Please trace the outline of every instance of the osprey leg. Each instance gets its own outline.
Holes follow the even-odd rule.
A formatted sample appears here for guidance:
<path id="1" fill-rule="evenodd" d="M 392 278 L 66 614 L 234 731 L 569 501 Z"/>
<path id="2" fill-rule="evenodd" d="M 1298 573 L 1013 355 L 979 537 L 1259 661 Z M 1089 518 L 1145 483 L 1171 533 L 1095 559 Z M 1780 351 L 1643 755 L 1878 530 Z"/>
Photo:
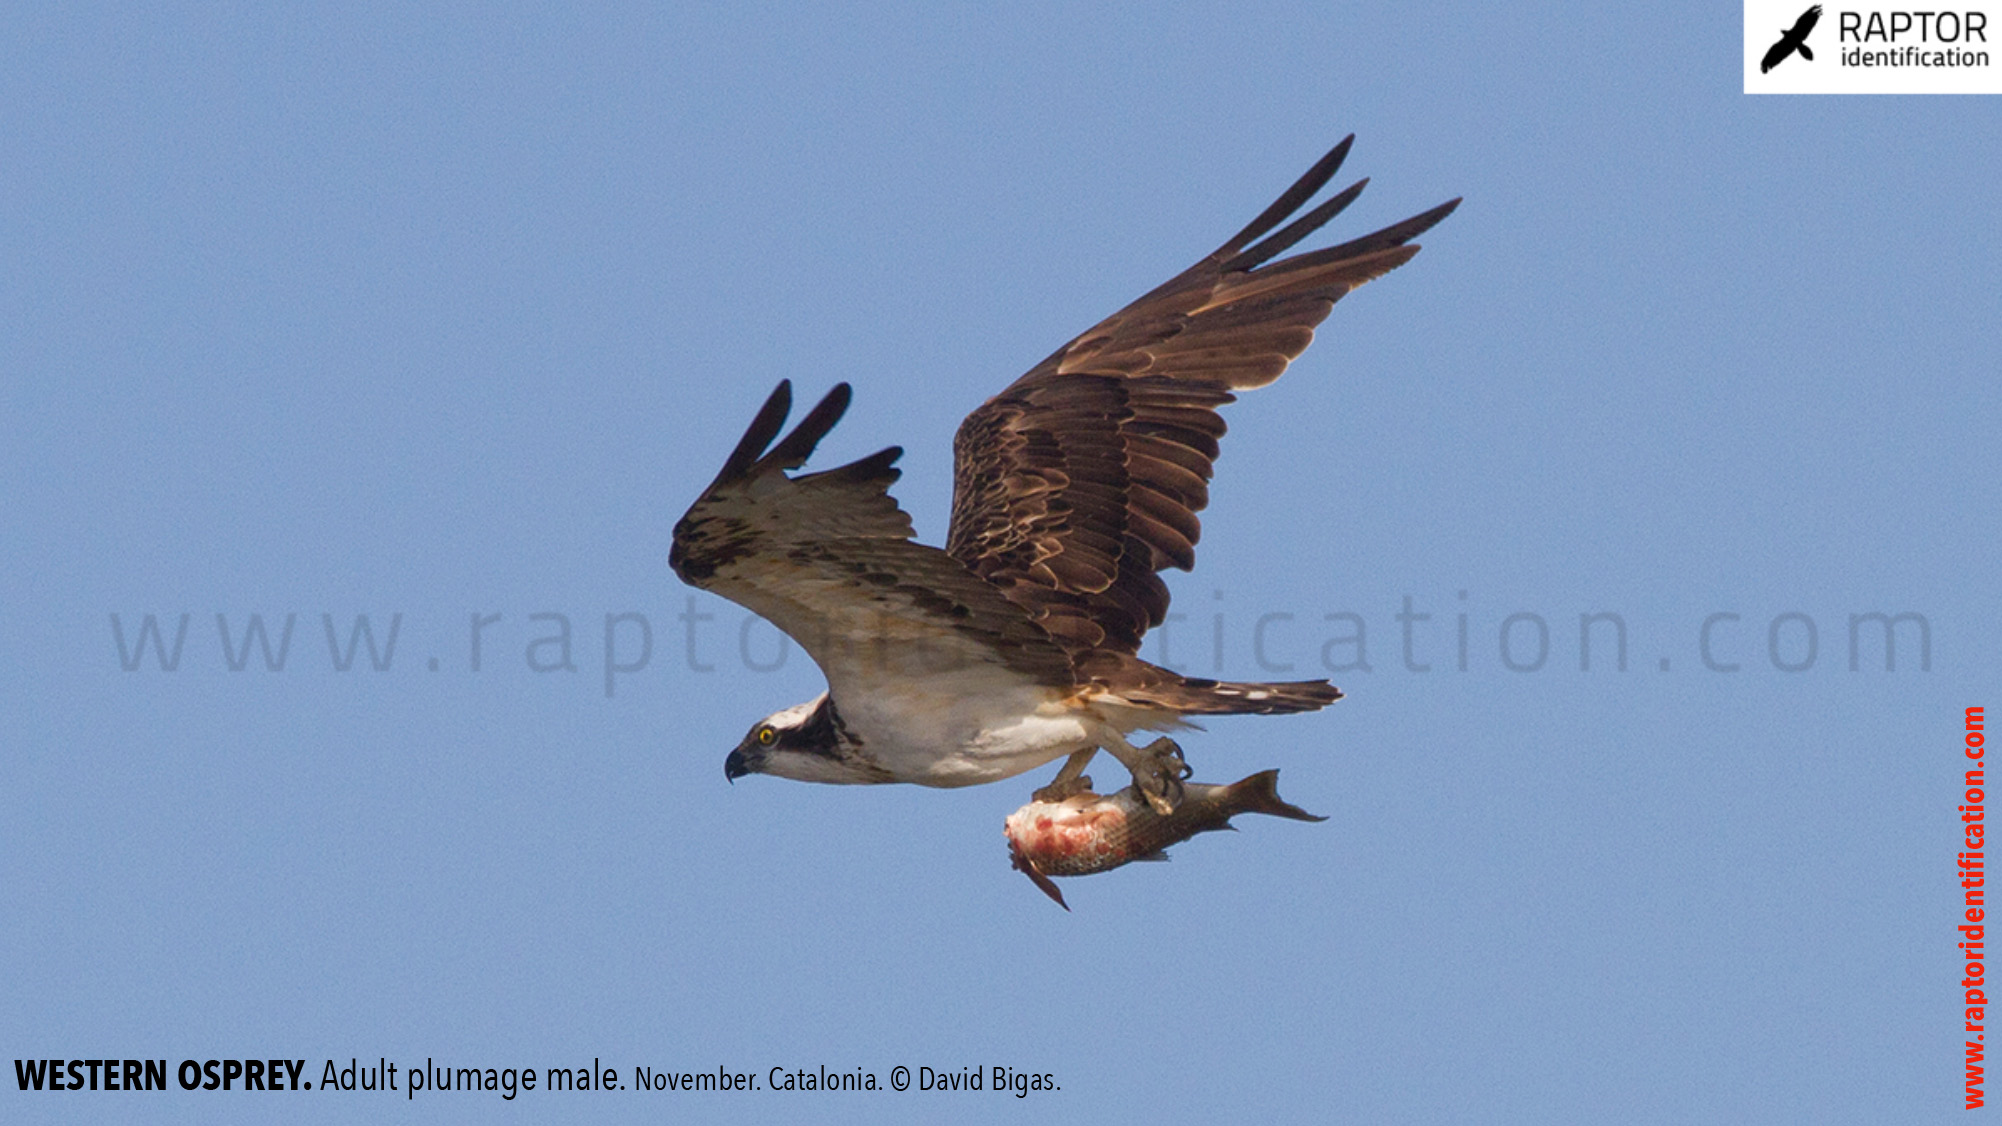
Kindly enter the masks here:
<path id="1" fill-rule="evenodd" d="M 1071 754 L 1055 778 L 1048 785 L 1032 793 L 1032 800 L 1039 802 L 1060 802 L 1073 795 L 1091 792 L 1092 780 L 1082 773 L 1098 751 L 1093 747 Z"/>
<path id="2" fill-rule="evenodd" d="M 1108 730 L 1102 733 L 1102 746 L 1130 769 L 1135 786 L 1157 812 L 1164 816 L 1169 815 L 1180 801 L 1184 790 L 1183 781 L 1192 775 L 1179 747 L 1172 739 L 1162 736 L 1144 748 L 1136 748 L 1116 732 Z"/>

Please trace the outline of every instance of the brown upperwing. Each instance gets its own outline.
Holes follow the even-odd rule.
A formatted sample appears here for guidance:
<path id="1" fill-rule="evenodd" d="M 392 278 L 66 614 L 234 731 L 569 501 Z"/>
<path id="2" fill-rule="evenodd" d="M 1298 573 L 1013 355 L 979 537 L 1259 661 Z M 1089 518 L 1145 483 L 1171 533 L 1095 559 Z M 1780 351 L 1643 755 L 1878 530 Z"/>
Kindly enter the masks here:
<path id="1" fill-rule="evenodd" d="M 1144 632 L 1164 621 L 1170 597 L 1159 570 L 1191 567 L 1224 422 L 1216 411 L 1239 391 L 1269 384 L 1305 349 L 1339 297 L 1409 260 L 1420 248 L 1407 242 L 1455 210 L 1458 199 L 1345 244 L 1271 261 L 1345 208 L 1368 183 L 1361 180 L 1269 235 L 1329 182 L 1349 150 L 1354 136 L 1344 139 L 1256 219 L 1212 254 L 1056 351 L 965 419 L 955 439 L 955 492 L 947 551 L 1017 604 L 1080 662 L 1080 674 L 1093 675 L 1090 665 L 1131 666 Z"/>

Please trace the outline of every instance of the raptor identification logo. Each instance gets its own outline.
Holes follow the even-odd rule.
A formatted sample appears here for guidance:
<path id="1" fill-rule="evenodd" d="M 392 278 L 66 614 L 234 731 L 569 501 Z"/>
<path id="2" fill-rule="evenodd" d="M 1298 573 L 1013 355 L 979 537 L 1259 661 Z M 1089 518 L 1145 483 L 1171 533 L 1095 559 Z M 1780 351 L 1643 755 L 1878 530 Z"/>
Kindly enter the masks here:
<path id="1" fill-rule="evenodd" d="M 1922 7 L 1868 2 L 1807 4 L 1800 0 L 1744 0 L 1744 93 L 1752 94 L 2002 94 L 2002 2 L 1953 0 L 1950 7 Z"/>

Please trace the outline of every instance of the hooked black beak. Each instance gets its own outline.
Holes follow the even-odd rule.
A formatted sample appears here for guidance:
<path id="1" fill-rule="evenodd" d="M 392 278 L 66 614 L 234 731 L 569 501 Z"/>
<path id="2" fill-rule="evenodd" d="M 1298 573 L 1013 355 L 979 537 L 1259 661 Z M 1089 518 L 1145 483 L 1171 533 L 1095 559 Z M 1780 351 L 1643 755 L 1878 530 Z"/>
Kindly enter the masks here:
<path id="1" fill-rule="evenodd" d="M 735 779 L 753 772 L 741 750 L 734 750 L 726 757 L 725 766 L 725 774 L 728 781 L 734 783 Z"/>

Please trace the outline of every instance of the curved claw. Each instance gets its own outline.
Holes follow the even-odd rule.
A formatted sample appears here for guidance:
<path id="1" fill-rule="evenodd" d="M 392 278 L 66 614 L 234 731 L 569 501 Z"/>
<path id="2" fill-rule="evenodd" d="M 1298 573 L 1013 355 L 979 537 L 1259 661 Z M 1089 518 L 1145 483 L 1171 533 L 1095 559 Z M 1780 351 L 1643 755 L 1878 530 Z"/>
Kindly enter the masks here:
<path id="1" fill-rule="evenodd" d="M 1173 740 L 1162 737 L 1141 750 L 1144 770 L 1135 772 L 1135 783 L 1154 810 L 1163 817 L 1171 814 L 1180 802 L 1184 792 L 1184 781 L 1192 776 L 1192 769 L 1186 762 L 1179 747 Z"/>
<path id="2" fill-rule="evenodd" d="M 1184 792 L 1183 780 L 1174 774 L 1152 774 L 1140 787 L 1141 792 L 1155 812 L 1164 817 L 1171 815 L 1182 799 Z"/>

